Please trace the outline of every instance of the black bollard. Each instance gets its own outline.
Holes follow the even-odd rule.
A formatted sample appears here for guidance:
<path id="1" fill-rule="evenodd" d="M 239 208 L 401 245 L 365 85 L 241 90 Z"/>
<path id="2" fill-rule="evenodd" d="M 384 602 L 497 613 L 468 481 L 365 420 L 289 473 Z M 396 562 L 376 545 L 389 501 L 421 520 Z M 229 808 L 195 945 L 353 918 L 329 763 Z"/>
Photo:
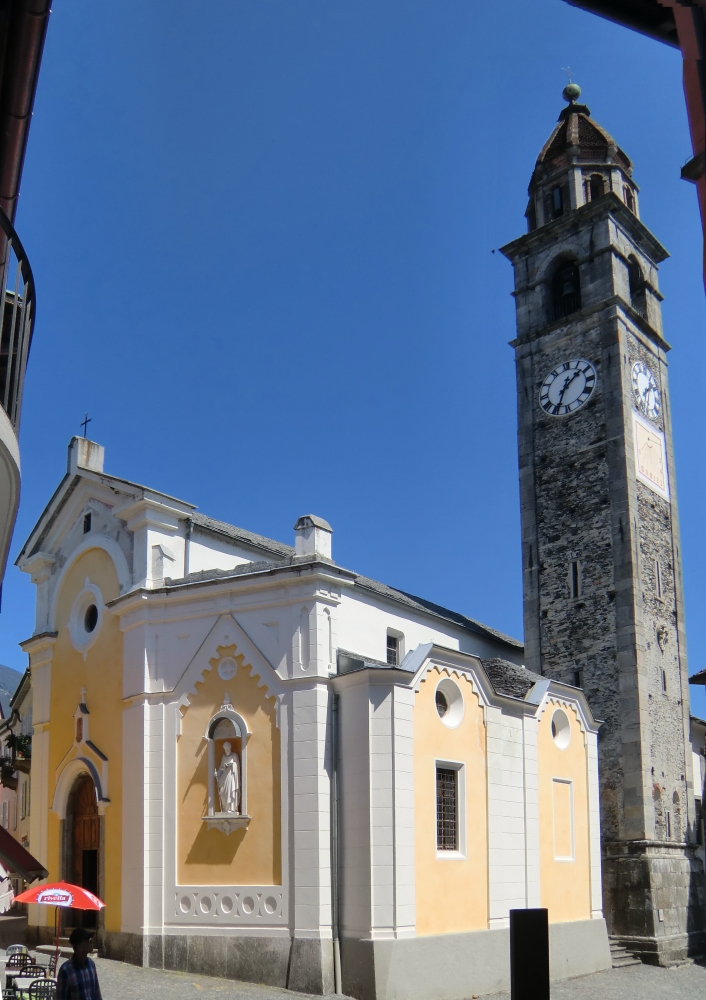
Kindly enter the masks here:
<path id="1" fill-rule="evenodd" d="M 511 1000 L 550 1000 L 548 913 L 547 909 L 510 909 Z"/>

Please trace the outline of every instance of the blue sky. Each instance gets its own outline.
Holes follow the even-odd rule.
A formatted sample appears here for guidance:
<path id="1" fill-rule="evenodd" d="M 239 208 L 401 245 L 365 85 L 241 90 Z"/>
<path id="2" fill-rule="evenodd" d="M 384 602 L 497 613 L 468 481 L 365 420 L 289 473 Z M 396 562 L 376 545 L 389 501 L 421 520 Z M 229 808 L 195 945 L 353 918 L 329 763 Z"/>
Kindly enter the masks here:
<path id="1" fill-rule="evenodd" d="M 335 559 L 347 566 L 475 617 L 518 637 L 522 634 L 513 334 L 510 264 L 491 250 L 523 233 L 526 187 L 537 154 L 556 121 L 569 65 L 594 115 L 634 159 L 643 219 L 673 254 L 661 271 L 666 335 L 675 347 L 670 357 L 691 670 L 706 666 L 703 506 L 704 300 L 696 193 L 678 174 L 690 154 L 679 53 L 554 0 L 489 4 L 474 0 L 358 0 L 354 3 L 277 0 L 122 0 L 118 4 L 57 0 L 51 19 L 27 154 L 17 226 L 34 268 L 39 298 L 22 425 L 23 490 L 12 559 L 64 473 L 66 446 L 88 410 L 91 436 L 106 446 L 106 470 L 189 500 L 210 515 L 288 542 L 297 516 L 314 511 L 333 523 Z M 5 581 L 0 629 L 0 661 L 22 670 L 25 660 L 16 644 L 33 630 L 33 586 L 12 566 Z M 693 708 L 706 715 L 703 688 Z"/>

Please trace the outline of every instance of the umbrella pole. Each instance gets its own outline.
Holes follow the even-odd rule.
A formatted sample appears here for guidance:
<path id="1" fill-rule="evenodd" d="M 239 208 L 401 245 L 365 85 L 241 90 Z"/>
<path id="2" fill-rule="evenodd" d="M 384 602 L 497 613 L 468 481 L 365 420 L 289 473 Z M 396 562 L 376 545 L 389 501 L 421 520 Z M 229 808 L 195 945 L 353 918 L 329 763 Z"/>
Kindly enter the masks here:
<path id="1" fill-rule="evenodd" d="M 55 908 L 55 968 L 54 973 L 56 977 L 58 974 L 58 962 L 59 942 L 60 920 L 60 909 L 57 905 Z"/>

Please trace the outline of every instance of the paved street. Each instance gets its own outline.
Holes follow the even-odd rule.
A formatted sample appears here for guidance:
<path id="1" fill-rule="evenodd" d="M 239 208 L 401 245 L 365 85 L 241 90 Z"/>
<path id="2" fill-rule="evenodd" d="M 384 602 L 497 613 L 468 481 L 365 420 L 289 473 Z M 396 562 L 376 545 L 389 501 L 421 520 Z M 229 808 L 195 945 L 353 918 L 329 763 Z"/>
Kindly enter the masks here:
<path id="1" fill-rule="evenodd" d="M 216 994 L 224 1000 L 294 1000 L 308 998 L 308 994 L 296 993 L 278 988 L 177 972 L 165 972 L 152 969 L 145 969 L 105 959 L 97 959 L 95 958 L 103 1000 L 157 1000 L 168 997 L 172 1000 L 194 1000 L 205 995 Z"/>
<path id="2" fill-rule="evenodd" d="M 637 966 L 614 970 L 552 984 L 551 1000 L 672 1000 L 702 1000 L 706 995 L 706 967 L 699 965 L 684 965 L 669 969 L 664 969 L 648 966 Z M 509 1000 L 510 993 L 497 993 L 492 995 L 492 1000 Z M 482 1000 L 490 1000 L 490 995 L 485 995 Z"/>
<path id="3" fill-rule="evenodd" d="M 143 1000 L 147 997 L 157 999 L 168 996 L 172 1000 L 185 1000 L 207 994 L 218 994 L 226 1000 L 292 1000 L 309 996 L 275 988 L 187 974 L 144 969 L 103 959 L 96 959 L 104 1000 Z M 552 1000 L 673 1000 L 703 1000 L 706 995 L 706 966 L 685 965 L 671 969 L 663 969 L 645 966 L 632 967 L 552 984 Z M 509 1000 L 509 992 L 492 995 L 492 1000 Z"/>
<path id="4" fill-rule="evenodd" d="M 225 1000 L 307 1000 L 310 994 L 296 993 L 277 988 L 189 974 L 146 969 L 104 959 L 95 959 L 104 1000 L 157 1000 L 168 997 L 172 1000 L 194 1000 L 206 994 L 217 994 Z M 685 965 L 670 969 L 637 966 L 574 979 L 552 985 L 552 1000 L 672 1000 L 702 1000 L 706 995 L 706 965 Z M 481 1000 L 509 1000 L 509 992 L 482 996 Z"/>

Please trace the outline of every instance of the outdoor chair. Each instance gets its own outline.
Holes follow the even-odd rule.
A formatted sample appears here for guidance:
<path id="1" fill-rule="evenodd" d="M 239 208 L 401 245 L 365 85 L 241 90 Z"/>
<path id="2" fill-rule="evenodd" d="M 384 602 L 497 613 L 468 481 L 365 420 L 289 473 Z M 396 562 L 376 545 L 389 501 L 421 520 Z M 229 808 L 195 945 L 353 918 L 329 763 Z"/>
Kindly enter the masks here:
<path id="1" fill-rule="evenodd" d="M 29 991 L 30 1000 L 55 1000 L 56 997 L 57 985 L 54 980 L 46 979 L 38 979 L 30 984 Z"/>
<path id="2" fill-rule="evenodd" d="M 46 967 L 47 973 L 49 977 L 56 977 L 57 961 L 57 957 L 54 953 L 50 958 L 48 963 Z"/>
<path id="3" fill-rule="evenodd" d="M 26 945 L 22 944 L 12 944 L 7 947 L 6 952 L 6 956 L 8 957 L 13 954 L 19 953 L 24 954 L 28 954 L 28 949 Z"/>
<path id="4" fill-rule="evenodd" d="M 16 1000 L 16 993 L 13 987 L 8 989 L 2 989 L 2 1000 Z"/>
<path id="5" fill-rule="evenodd" d="M 21 973 L 22 977 L 30 977 L 45 978 L 46 967 L 31 961 L 22 966 Z"/>
<path id="6" fill-rule="evenodd" d="M 25 966 L 29 961 L 31 964 L 31 958 L 28 953 L 20 952 L 16 952 L 8 957 L 5 968 L 6 974 L 6 981 L 5 985 L 6 989 L 12 989 L 12 979 L 16 976 L 21 975 Z"/>

